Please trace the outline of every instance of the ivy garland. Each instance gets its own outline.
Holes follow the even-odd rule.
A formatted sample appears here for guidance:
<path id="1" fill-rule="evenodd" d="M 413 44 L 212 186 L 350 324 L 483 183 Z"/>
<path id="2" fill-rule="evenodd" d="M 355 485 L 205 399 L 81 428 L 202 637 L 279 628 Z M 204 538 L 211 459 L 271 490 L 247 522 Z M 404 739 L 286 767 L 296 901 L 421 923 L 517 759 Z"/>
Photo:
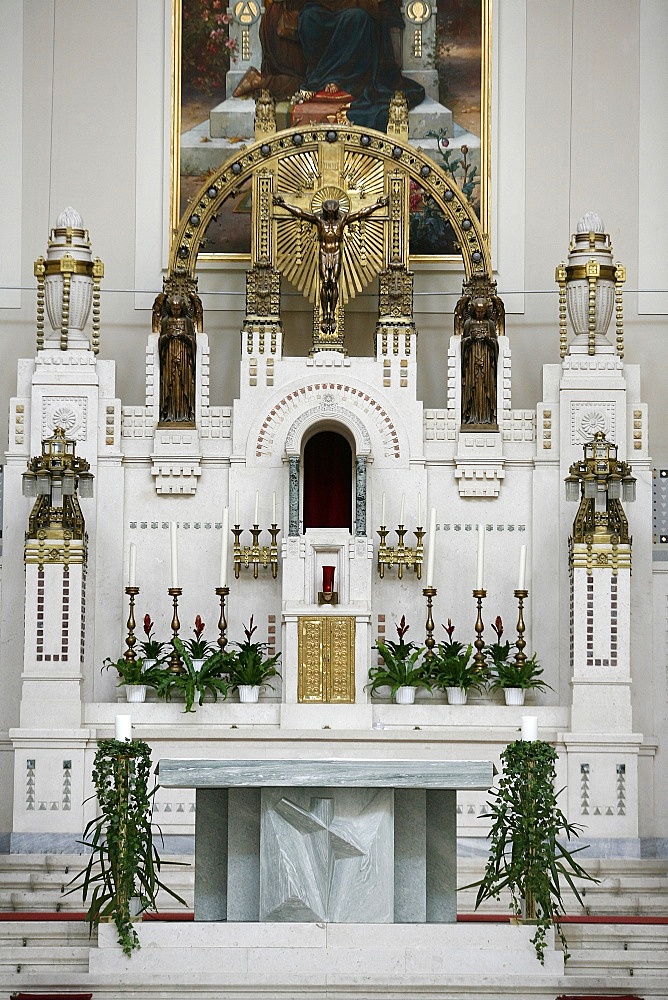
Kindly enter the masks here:
<path id="1" fill-rule="evenodd" d="M 148 791 L 151 762 L 150 747 L 143 741 L 101 740 L 98 745 L 92 773 L 100 814 L 86 825 L 82 843 L 92 851 L 87 865 L 72 881 L 71 893 L 81 888 L 85 902 L 92 889 L 91 901 L 86 917 L 93 930 L 103 918 L 114 918 L 122 951 L 128 956 L 141 945 L 132 923 L 131 900 L 138 897 L 140 910 L 157 909 L 156 900 L 159 889 L 164 890 L 183 905 L 188 904 L 160 880 L 161 862 L 157 848 L 153 842 L 151 801 L 157 786 Z"/>
<path id="2" fill-rule="evenodd" d="M 475 906 L 490 898 L 499 900 L 501 891 L 507 888 L 511 895 L 511 906 L 516 916 L 522 915 L 538 924 L 532 940 L 538 959 L 544 964 L 547 929 L 554 924 L 565 953 L 565 959 L 569 958 L 565 936 L 559 918 L 565 912 L 560 881 L 564 877 L 580 904 L 584 905 L 573 878 L 598 882 L 572 856 L 584 847 L 570 851 L 557 839 L 564 836 L 568 840 L 579 835 L 581 827 L 569 822 L 556 803 L 559 793 L 554 790 L 556 750 L 544 741 L 517 741 L 508 745 L 501 755 L 503 772 L 497 789 L 492 790 L 487 817 L 493 819 L 489 835 L 490 855 L 482 879 L 472 885 L 479 886 Z"/>

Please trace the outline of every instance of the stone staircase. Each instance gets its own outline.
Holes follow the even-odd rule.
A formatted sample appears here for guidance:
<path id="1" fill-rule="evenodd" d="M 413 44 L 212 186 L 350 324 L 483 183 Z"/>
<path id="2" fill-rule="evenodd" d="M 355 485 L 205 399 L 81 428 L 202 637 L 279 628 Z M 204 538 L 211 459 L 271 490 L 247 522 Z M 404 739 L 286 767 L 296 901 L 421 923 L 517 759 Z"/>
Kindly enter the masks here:
<path id="1" fill-rule="evenodd" d="M 79 917 L 85 908 L 79 892 L 63 895 L 71 878 L 82 868 L 81 856 L 51 855 L 0 856 L 0 997 L 17 990 L 47 991 L 92 989 L 111 994 L 109 984 L 92 984 L 89 972 L 90 947 L 97 947 L 96 933 L 90 939 L 88 924 Z M 591 995 L 629 994 L 668 1000 L 668 923 L 636 923 L 568 922 L 565 928 L 570 954 L 565 976 L 547 991 L 542 983 L 527 994 L 518 988 L 516 997 L 536 997 L 574 994 Z M 588 861 L 588 868 L 601 882 L 585 887 L 585 911 L 574 901 L 568 907 L 570 914 L 584 919 L 662 917 L 668 913 L 668 861 L 622 861 Z M 192 907 L 194 870 L 189 857 L 189 866 L 170 869 L 164 858 L 163 877 Z M 460 885 L 476 880 L 483 870 L 478 859 L 463 858 L 459 864 Z M 459 894 L 458 907 L 461 916 L 472 913 L 476 890 L 465 890 Z M 464 991 L 448 990 L 447 997 L 512 996 L 514 990 L 479 994 L 471 987 Z M 165 913 L 185 916 L 189 914 L 168 897 L 160 901 Z M 504 914 L 504 904 L 492 903 L 478 911 L 483 914 Z M 143 987 L 124 982 L 123 994 L 139 996 Z M 149 990 L 154 998 L 173 995 L 164 990 Z M 228 996 L 222 989 L 206 996 Z M 422 994 L 396 993 L 408 997 Z"/>

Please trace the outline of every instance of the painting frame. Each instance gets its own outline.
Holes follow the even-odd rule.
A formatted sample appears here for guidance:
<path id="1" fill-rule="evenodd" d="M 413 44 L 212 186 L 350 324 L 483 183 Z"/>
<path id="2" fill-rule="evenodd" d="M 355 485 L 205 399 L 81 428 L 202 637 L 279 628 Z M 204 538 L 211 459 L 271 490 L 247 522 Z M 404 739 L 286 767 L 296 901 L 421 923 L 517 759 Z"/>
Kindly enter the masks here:
<path id="1" fill-rule="evenodd" d="M 476 210 L 486 239 L 491 242 L 492 207 L 491 203 L 492 67 L 493 63 L 492 32 L 493 0 L 440 0 L 438 11 L 467 5 L 474 10 L 479 28 L 479 98 L 477 106 L 468 108 L 479 121 L 479 140 L 479 157 L 477 164 Z M 182 126 L 184 119 L 183 56 L 183 8 L 190 0 L 171 0 L 172 71 L 171 76 L 170 182 L 169 220 L 170 224 L 170 246 L 183 211 L 187 209 L 187 200 L 195 191 L 187 192 L 186 185 L 189 181 L 182 172 L 183 157 Z M 458 253 L 420 252 L 410 251 L 411 264 L 456 264 L 462 260 Z M 200 253 L 200 259 L 215 262 L 250 260 L 250 235 L 247 249 L 223 250 L 205 250 Z M 457 121 L 457 111 L 453 111 L 455 126 L 459 133 L 452 137 L 452 150 L 446 153 L 450 164 L 458 161 L 450 159 L 450 153 L 468 147 L 462 143 L 462 128 Z M 444 167 L 444 153 L 436 148 L 434 160 Z M 409 142 L 424 149 L 424 140 L 410 138 Z M 220 156 L 220 165 L 233 151 L 233 146 Z M 229 22 L 230 7 L 223 5 Z M 220 8 L 220 3 L 211 0 L 211 5 Z M 464 138 L 472 133 L 464 132 Z M 242 141 L 254 141 L 250 137 Z"/>

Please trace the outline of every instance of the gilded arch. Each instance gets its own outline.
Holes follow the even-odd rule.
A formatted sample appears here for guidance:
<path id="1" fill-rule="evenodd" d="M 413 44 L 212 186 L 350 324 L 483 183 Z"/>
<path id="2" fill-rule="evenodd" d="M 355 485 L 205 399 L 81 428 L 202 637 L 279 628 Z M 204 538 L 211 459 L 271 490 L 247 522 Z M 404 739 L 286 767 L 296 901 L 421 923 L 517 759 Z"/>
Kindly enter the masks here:
<path id="1" fill-rule="evenodd" d="M 265 136 L 231 158 L 200 188 L 180 222 L 171 246 L 168 281 L 178 275 L 194 280 L 198 256 L 202 248 L 207 227 L 220 206 L 249 177 L 262 173 L 269 179 L 281 164 L 294 160 L 296 156 L 317 158 L 322 149 L 342 150 L 344 162 L 367 159 L 370 166 L 382 167 L 383 176 L 416 180 L 436 202 L 450 222 L 460 245 L 467 282 L 492 279 L 488 242 L 473 211 L 455 183 L 422 152 L 414 148 L 401 138 L 350 125 L 325 124 L 294 128 Z M 399 234 L 400 207 L 396 198 L 389 212 L 390 235 L 387 243 L 389 256 L 407 266 L 407 225 Z M 259 231 L 254 230 L 253 263 L 275 264 L 276 251 L 269 228 Z M 268 201 L 271 196 L 271 183 L 254 195 Z M 270 210 L 268 204 L 257 206 L 258 214 L 268 216 Z M 408 196 L 406 183 L 404 201 Z"/>

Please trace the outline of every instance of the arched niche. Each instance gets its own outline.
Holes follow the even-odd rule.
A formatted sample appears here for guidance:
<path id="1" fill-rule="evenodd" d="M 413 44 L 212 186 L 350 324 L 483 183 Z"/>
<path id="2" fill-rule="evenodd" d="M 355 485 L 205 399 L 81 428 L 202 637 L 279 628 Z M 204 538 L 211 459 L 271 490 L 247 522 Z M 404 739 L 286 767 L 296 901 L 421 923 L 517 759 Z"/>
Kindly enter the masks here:
<path id="1" fill-rule="evenodd" d="M 349 438 L 341 426 L 329 424 L 325 427 L 316 427 L 304 441 L 302 458 L 303 476 L 303 529 L 342 528 L 352 532 L 354 512 L 354 455 Z"/>

